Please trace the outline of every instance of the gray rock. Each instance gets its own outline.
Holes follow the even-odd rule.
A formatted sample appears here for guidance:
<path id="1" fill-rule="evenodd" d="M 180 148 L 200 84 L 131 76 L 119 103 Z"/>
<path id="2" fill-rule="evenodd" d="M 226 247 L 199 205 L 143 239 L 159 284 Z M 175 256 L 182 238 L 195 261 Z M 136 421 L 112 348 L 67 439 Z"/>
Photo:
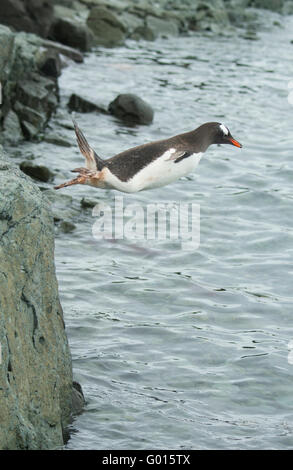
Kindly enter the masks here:
<path id="1" fill-rule="evenodd" d="M 72 401 L 73 415 L 77 415 L 81 414 L 84 408 L 85 402 L 85 400 L 83 392 L 81 387 L 79 383 L 75 381 L 73 381 L 73 388 Z"/>
<path id="2" fill-rule="evenodd" d="M 0 13 L 1 23 L 12 27 L 17 31 L 23 31 L 30 32 L 46 37 L 50 29 L 53 18 L 53 8 L 50 2 L 46 0 L 1 0 L 0 5 Z"/>
<path id="3" fill-rule="evenodd" d="M 47 182 L 53 179 L 54 175 L 50 169 L 43 165 L 39 165 L 34 163 L 31 161 L 24 161 L 20 163 L 20 169 L 27 175 L 31 176 L 31 177 L 40 181 Z"/>
<path id="4" fill-rule="evenodd" d="M 55 50 L 42 47 L 40 47 L 36 54 L 36 64 L 39 71 L 43 74 L 49 77 L 57 79 L 61 74 L 61 61 L 59 53 Z"/>
<path id="5" fill-rule="evenodd" d="M 124 24 L 111 12 L 105 8 L 101 7 L 95 7 L 91 9 L 91 10 L 87 20 L 87 24 L 94 34 L 94 39 L 95 45 L 100 45 L 108 47 L 113 47 L 122 44 L 126 37 L 126 32 Z"/>
<path id="6" fill-rule="evenodd" d="M 41 43 L 42 46 L 56 51 L 60 54 L 65 56 L 77 63 L 82 63 L 84 60 L 82 53 L 76 49 L 73 48 L 65 45 L 60 44 L 54 41 L 48 40 L 42 40 Z"/>
<path id="7" fill-rule="evenodd" d="M 101 106 L 86 99 L 76 94 L 72 94 L 68 102 L 68 107 L 70 111 L 74 111 L 83 113 L 94 112 L 99 112 L 104 114 L 108 114 L 108 111 Z"/>
<path id="8" fill-rule="evenodd" d="M 125 11 L 122 11 L 120 15 L 119 14 L 119 19 L 121 20 L 124 25 L 128 35 L 129 37 L 137 28 L 145 26 L 144 25 L 144 20 L 136 15 L 133 14 Z"/>
<path id="9" fill-rule="evenodd" d="M 79 50 L 84 51 L 89 51 L 95 41 L 94 36 L 92 32 L 87 25 L 81 22 L 74 19 L 64 18 L 56 18 L 53 23 L 51 30 L 50 35 L 53 39 L 73 48 L 81 49 Z"/>
<path id="10" fill-rule="evenodd" d="M 51 144 L 63 147 L 69 147 L 73 146 L 73 142 L 68 140 L 66 137 L 56 132 L 50 132 L 45 134 L 44 141 Z"/>
<path id="11" fill-rule="evenodd" d="M 0 194 L 0 254 L 1 258 L 0 279 L 0 340 L 2 356 L 0 371 L 0 414 L 1 418 L 0 437 L 0 449 L 52 449 L 63 445 L 63 433 L 70 420 L 72 408 L 72 369 L 70 352 L 64 326 L 63 314 L 59 299 L 54 263 L 54 236 L 52 215 L 46 199 L 32 181 L 4 158 L 2 150 L 0 150 L 0 185 L 2 190 Z"/>
<path id="12" fill-rule="evenodd" d="M 88 198 L 82 198 L 81 203 L 81 207 L 85 209 L 91 209 L 95 207 L 99 202 L 99 201 L 94 199 Z"/>
<path id="13" fill-rule="evenodd" d="M 75 206 L 75 202 L 71 195 L 58 192 L 54 190 L 48 189 L 44 193 L 51 204 L 51 208 L 53 213 L 54 221 L 57 223 L 64 221 L 71 221 L 80 215 L 80 209 L 77 203 Z M 64 180 L 67 176 L 63 175 L 65 176 L 61 178 Z"/>
<path id="14" fill-rule="evenodd" d="M 206 1 L 200 2 L 196 7 L 195 12 L 193 11 L 190 16 L 188 13 L 186 17 L 189 29 L 194 30 L 212 30 L 211 25 L 218 25 L 227 27 L 230 23 L 227 11 L 222 0 L 214 0 L 210 2 Z"/>
<path id="15" fill-rule="evenodd" d="M 143 100 L 139 97 L 133 94 L 119 94 L 109 105 L 109 112 L 119 118 L 125 121 L 130 123 L 145 124 L 150 124 L 153 120 L 154 112 L 150 105 Z"/>
<path id="16" fill-rule="evenodd" d="M 10 110 L 7 114 L 4 120 L 3 125 L 3 132 L 1 136 L 3 142 L 7 142 L 12 143 L 14 144 L 19 142 L 24 139 L 18 116 L 17 115 L 14 111 Z"/>
<path id="17" fill-rule="evenodd" d="M 257 8 L 267 9 L 281 13 L 283 9 L 285 3 L 284 0 L 250 0 L 248 4 L 248 6 L 254 7 Z"/>
<path id="18" fill-rule="evenodd" d="M 154 31 L 146 26 L 138 26 L 133 32 L 130 37 L 135 40 L 139 40 L 141 39 L 149 41 L 154 41 L 156 38 Z"/>
<path id="19" fill-rule="evenodd" d="M 163 37 L 174 36 L 178 35 L 178 27 L 175 21 L 173 21 L 166 19 L 158 18 L 154 16 L 147 16 L 146 21 L 146 27 L 152 31 L 155 38 L 159 37 Z"/>
<path id="20" fill-rule="evenodd" d="M 49 51 L 45 52 L 42 46 L 42 40 L 34 35 L 25 33 L 13 33 L 7 28 L 0 26 L 0 78 L 3 88 L 3 103 L 1 107 L 1 113 L 2 123 L 6 126 L 4 138 L 13 142 L 16 121 L 8 118 L 9 112 L 12 111 L 17 114 L 23 133 L 26 138 L 35 138 L 43 131 L 45 126 L 58 105 L 59 95 L 57 81 L 54 75 L 58 75 L 58 70 L 50 69 L 45 54 L 49 58 L 55 54 L 56 69 L 58 60 L 54 50 L 50 56 Z M 42 76 L 45 71 L 48 76 Z"/>
<path id="21" fill-rule="evenodd" d="M 76 225 L 69 221 L 63 220 L 60 224 L 60 228 L 63 233 L 69 233 L 73 232 L 76 228 Z M 75 398 L 76 395 L 73 389 L 73 394 Z"/>

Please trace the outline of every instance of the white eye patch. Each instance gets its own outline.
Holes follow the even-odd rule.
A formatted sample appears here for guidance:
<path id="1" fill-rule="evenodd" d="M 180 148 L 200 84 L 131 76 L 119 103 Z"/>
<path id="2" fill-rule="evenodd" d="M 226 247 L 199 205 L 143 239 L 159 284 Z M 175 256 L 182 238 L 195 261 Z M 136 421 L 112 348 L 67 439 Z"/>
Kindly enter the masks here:
<path id="1" fill-rule="evenodd" d="M 229 132 L 225 125 L 223 124 L 222 124 L 219 126 L 221 130 L 222 130 L 225 135 L 228 135 L 229 133 Z"/>

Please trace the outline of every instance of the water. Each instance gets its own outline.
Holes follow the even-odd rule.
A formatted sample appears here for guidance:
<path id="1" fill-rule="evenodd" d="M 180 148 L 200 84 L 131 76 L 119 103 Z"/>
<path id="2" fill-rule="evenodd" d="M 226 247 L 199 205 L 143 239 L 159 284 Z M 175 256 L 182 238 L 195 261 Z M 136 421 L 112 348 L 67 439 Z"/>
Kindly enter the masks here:
<path id="1" fill-rule="evenodd" d="M 292 19 L 288 18 L 284 27 L 260 34 L 260 41 L 248 41 L 239 37 L 214 39 L 203 35 L 144 43 L 129 42 L 125 47 L 88 54 L 84 64 L 71 66 L 64 71 L 60 81 L 63 103 L 74 90 L 107 105 L 118 93 L 135 92 L 153 105 L 156 113 L 153 125 L 129 128 L 111 117 L 95 114 L 76 115 L 78 122 L 96 151 L 104 156 L 110 156 L 132 146 L 192 129 L 205 121 L 217 120 L 225 123 L 244 146 L 242 150 L 226 146 L 211 146 L 201 162 L 196 173 L 169 186 L 148 192 L 124 196 L 124 204 L 170 201 L 196 202 L 201 207 L 201 241 L 199 249 L 192 251 L 182 250 L 177 242 L 163 241 L 152 242 L 95 240 L 90 231 L 95 220 L 90 211 L 77 212 L 81 197 L 93 197 L 113 206 L 115 192 L 75 186 L 62 192 L 73 196 L 72 210 L 76 211 L 75 221 L 77 228 L 72 234 L 59 234 L 56 239 L 56 265 L 61 297 L 72 354 L 75 378 L 81 383 L 87 400 L 85 412 L 75 420 L 67 449 L 287 449 L 292 447 L 293 435 L 292 365 L 288 359 L 288 342 L 293 339 L 292 316 L 292 263 L 293 247 L 292 212 L 293 195 L 292 132 L 292 106 L 288 102 L 288 82 L 293 79 L 292 46 Z M 35 147 L 42 156 L 38 160 L 60 170 L 55 184 L 72 177 L 69 170 L 82 164 L 77 147 L 65 148 L 42 143 Z"/>

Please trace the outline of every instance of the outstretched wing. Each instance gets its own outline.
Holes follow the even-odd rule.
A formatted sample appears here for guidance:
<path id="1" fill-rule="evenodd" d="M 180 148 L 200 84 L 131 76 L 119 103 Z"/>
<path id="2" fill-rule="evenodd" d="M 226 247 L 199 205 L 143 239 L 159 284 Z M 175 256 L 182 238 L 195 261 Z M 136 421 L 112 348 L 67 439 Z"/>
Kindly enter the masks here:
<path id="1" fill-rule="evenodd" d="M 81 152 L 84 156 L 86 160 L 86 168 L 93 171 L 100 170 L 104 167 L 104 162 L 89 145 L 84 135 L 80 129 L 79 128 L 75 120 L 73 120 L 74 127 L 76 135 L 78 145 Z"/>

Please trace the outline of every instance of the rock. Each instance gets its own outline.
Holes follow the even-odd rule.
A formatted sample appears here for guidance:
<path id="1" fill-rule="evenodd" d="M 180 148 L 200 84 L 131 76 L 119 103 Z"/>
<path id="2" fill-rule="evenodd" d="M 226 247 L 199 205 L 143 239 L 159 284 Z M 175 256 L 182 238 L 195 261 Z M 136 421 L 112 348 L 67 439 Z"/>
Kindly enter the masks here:
<path id="1" fill-rule="evenodd" d="M 19 142 L 24 139 L 18 116 L 17 115 L 14 111 L 10 110 L 7 114 L 4 120 L 3 127 L 3 132 L 1 136 L 2 140 L 7 143 L 7 142 L 12 143 L 14 144 Z"/>
<path id="2" fill-rule="evenodd" d="M 196 6 L 196 10 L 190 15 L 192 16 L 187 15 L 188 27 L 192 30 L 212 30 L 211 25 L 224 26 L 228 27 L 229 23 L 229 18 L 226 10 L 222 0 L 214 0 L 210 2 L 205 1 L 201 2 Z M 218 31 L 215 32 L 218 33 Z"/>
<path id="3" fill-rule="evenodd" d="M 70 423 L 72 408 L 72 367 L 70 353 L 64 325 L 63 314 L 59 299 L 54 263 L 54 236 L 53 219 L 47 200 L 32 181 L 4 157 L 0 149 L 0 252 L 1 259 L 0 278 L 0 333 L 1 355 L 0 380 L 0 414 L 1 418 L 0 437 L 0 450 L 31 449 L 53 449 L 64 445 L 63 436 L 66 426 Z"/>
<path id="4" fill-rule="evenodd" d="M 30 139 L 36 137 L 40 131 L 44 129 L 52 114 L 56 110 L 59 99 L 58 92 L 57 83 L 49 78 L 31 74 L 31 78 L 18 81 L 16 87 L 16 92 L 15 94 L 17 102 L 14 108 L 18 113 L 22 122 L 22 125 L 25 136 Z"/>
<path id="5" fill-rule="evenodd" d="M 176 23 L 174 21 L 158 18 L 154 16 L 147 16 L 145 25 L 148 29 L 152 31 L 155 38 L 159 37 L 163 37 L 174 36 L 178 35 L 178 27 Z"/>
<path id="6" fill-rule="evenodd" d="M 283 8 L 282 13 L 285 15 L 292 15 L 293 13 L 293 4 L 291 0 L 286 0 L 284 5 Z"/>
<path id="7" fill-rule="evenodd" d="M 43 47 L 39 47 L 41 48 L 37 51 L 36 58 L 36 64 L 40 72 L 45 75 L 57 79 L 61 74 L 61 60 L 59 54 L 56 50 L 52 49 L 48 49 Z"/>
<path id="8" fill-rule="evenodd" d="M 73 415 L 78 415 L 82 413 L 85 404 L 85 400 L 83 392 L 81 387 L 79 383 L 74 381 L 73 380 L 72 401 L 72 406 L 73 412 L 72 410 Z"/>
<path id="9" fill-rule="evenodd" d="M 126 30 L 124 24 L 111 12 L 105 8 L 101 7 L 95 7 L 91 9 L 91 10 L 87 20 L 87 24 L 94 34 L 94 41 L 95 45 L 99 45 L 109 47 L 113 47 L 122 44 L 126 37 Z"/>
<path id="10" fill-rule="evenodd" d="M 0 13 L 1 23 L 12 27 L 17 31 L 32 32 L 45 38 L 49 32 L 53 18 L 53 8 L 51 4 L 48 0 L 1 0 L 0 5 Z"/>
<path id="11" fill-rule="evenodd" d="M 47 47 L 48 49 L 52 49 L 58 51 L 60 54 L 65 56 L 69 58 L 77 63 L 82 63 L 84 59 L 83 60 L 83 55 L 77 50 L 73 48 L 68 46 L 62 45 L 54 41 L 48 40 L 42 40 L 41 44 L 42 44 L 43 47 Z"/>
<path id="12" fill-rule="evenodd" d="M 69 221 L 63 220 L 60 224 L 60 228 L 63 233 L 69 233 L 73 232 L 76 228 L 76 227 L 73 223 Z M 75 397 L 75 392 L 74 395 Z"/>
<path id="13" fill-rule="evenodd" d="M 73 142 L 68 140 L 65 136 L 61 135 L 58 133 L 51 132 L 45 134 L 44 141 L 51 144 L 64 147 L 69 147 L 73 146 Z"/>
<path id="14" fill-rule="evenodd" d="M 247 30 L 246 32 L 240 35 L 243 38 L 247 40 L 259 40 L 259 37 L 258 37 L 256 32 L 252 30 Z"/>
<path id="15" fill-rule="evenodd" d="M 68 107 L 70 111 L 73 111 L 82 113 L 95 112 L 99 112 L 104 114 L 108 114 L 108 111 L 101 106 L 86 99 L 76 94 L 72 94 L 68 102 Z"/>
<path id="16" fill-rule="evenodd" d="M 87 25 L 73 19 L 65 18 L 56 18 L 53 23 L 50 33 L 51 38 L 73 48 L 81 49 L 79 50 L 84 51 L 89 51 L 92 46 L 95 42 L 93 33 L 87 26 Z"/>
<path id="17" fill-rule="evenodd" d="M 284 5 L 284 0 L 251 0 L 248 2 L 248 6 L 258 8 L 266 9 L 274 11 L 281 13 L 283 9 Z"/>
<path id="18" fill-rule="evenodd" d="M 99 202 L 99 201 L 94 199 L 88 198 L 82 198 L 81 203 L 82 208 L 87 209 L 91 209 L 95 207 Z"/>
<path id="19" fill-rule="evenodd" d="M 139 97 L 133 94 L 121 94 L 116 97 L 116 99 L 109 104 L 109 112 L 119 118 L 127 122 L 141 124 L 150 124 L 153 120 L 154 112 L 150 105 L 143 100 Z"/>
<path id="20" fill-rule="evenodd" d="M 58 192 L 54 190 L 47 189 L 44 193 L 51 204 L 51 208 L 53 213 L 54 220 L 57 224 L 62 221 L 70 221 L 77 217 L 79 217 L 80 213 L 80 209 L 76 203 L 76 207 L 73 202 L 75 202 L 71 195 Z M 63 182 L 66 177 L 64 176 L 62 180 Z"/>
<path id="21" fill-rule="evenodd" d="M 24 33 L 13 33 L 7 28 L 0 26 L 0 79 L 3 89 L 3 103 L 0 109 L 1 124 L 5 126 L 6 138 L 13 142 L 13 136 L 15 131 L 16 119 L 11 120 L 12 114 L 8 115 L 10 111 L 16 113 L 24 136 L 29 139 L 38 137 L 46 125 L 52 114 L 56 109 L 59 99 L 59 93 L 56 75 L 58 75 L 58 59 L 55 51 L 51 52 L 44 50 L 41 39 L 32 34 Z M 56 66 L 54 72 L 54 68 L 47 59 L 53 59 L 53 55 Z M 40 75 L 46 72 L 47 76 Z"/>
<path id="22" fill-rule="evenodd" d="M 123 10 L 119 16 L 119 18 L 124 25 L 125 28 L 128 36 L 131 36 L 134 31 L 138 28 L 140 27 L 144 27 L 144 19 L 141 18 L 136 15 L 133 14 Z"/>
<path id="23" fill-rule="evenodd" d="M 27 175 L 31 176 L 32 178 L 45 182 L 47 182 L 53 179 L 54 175 L 50 169 L 43 165 L 38 165 L 34 163 L 31 161 L 22 161 L 20 165 L 20 169 Z"/>
<path id="24" fill-rule="evenodd" d="M 151 29 L 146 26 L 140 26 L 136 28 L 131 35 L 131 38 L 135 40 L 139 40 L 141 39 L 149 41 L 152 41 L 156 39 L 155 33 L 154 33 L 152 29 Z"/>

